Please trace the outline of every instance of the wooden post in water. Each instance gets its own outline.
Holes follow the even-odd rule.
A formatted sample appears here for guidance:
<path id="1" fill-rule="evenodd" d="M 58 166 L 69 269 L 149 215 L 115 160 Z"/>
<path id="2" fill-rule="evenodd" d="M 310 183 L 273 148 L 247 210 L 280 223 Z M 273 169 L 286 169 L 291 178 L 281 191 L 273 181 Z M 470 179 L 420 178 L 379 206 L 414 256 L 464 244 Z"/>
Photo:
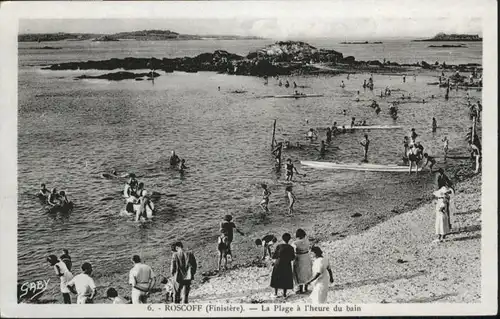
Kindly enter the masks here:
<path id="1" fill-rule="evenodd" d="M 476 127 L 476 118 L 478 117 L 474 116 L 473 117 L 472 129 L 471 134 L 471 143 L 475 144 L 474 143 L 475 141 Z"/>
<path id="2" fill-rule="evenodd" d="M 275 118 L 273 125 L 273 132 L 272 139 L 271 150 L 274 150 L 275 138 L 276 121 L 276 120 Z"/>

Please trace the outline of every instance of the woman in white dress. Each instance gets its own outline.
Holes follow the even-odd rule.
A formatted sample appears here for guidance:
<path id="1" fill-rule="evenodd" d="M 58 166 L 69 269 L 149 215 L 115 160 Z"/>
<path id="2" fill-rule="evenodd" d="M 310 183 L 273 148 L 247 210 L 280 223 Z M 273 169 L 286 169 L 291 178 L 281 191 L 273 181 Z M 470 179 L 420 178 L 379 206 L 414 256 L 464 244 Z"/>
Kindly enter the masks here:
<path id="1" fill-rule="evenodd" d="M 306 284 L 307 285 L 313 283 L 313 289 L 311 295 L 311 300 L 313 304 L 317 304 L 326 303 L 328 291 L 329 282 L 333 284 L 333 275 L 327 258 L 322 256 L 324 255 L 322 251 L 319 247 L 315 246 L 311 248 L 311 254 L 314 260 L 312 268 L 313 276 Z"/>
<path id="2" fill-rule="evenodd" d="M 292 244 L 295 250 L 295 259 L 293 265 L 294 279 L 299 288 L 297 292 L 299 294 L 301 294 L 308 291 L 308 287 L 306 283 L 312 276 L 312 262 L 311 258 L 309 254 L 309 248 L 310 244 L 303 229 L 298 229 L 296 232 L 296 236 L 297 240 Z"/>
<path id="3" fill-rule="evenodd" d="M 432 194 L 437 197 L 436 210 L 435 230 L 438 237 L 434 242 L 442 242 L 450 231 L 449 203 L 451 190 L 445 186 L 444 186 Z"/>

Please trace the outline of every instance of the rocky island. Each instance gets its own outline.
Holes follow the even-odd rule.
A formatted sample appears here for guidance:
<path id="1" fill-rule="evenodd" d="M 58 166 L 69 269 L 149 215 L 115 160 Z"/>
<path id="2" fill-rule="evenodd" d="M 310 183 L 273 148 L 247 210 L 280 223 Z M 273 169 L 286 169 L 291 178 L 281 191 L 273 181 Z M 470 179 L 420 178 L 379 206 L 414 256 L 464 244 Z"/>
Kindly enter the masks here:
<path id="1" fill-rule="evenodd" d="M 482 38 L 478 36 L 480 35 L 456 34 L 451 34 L 439 33 L 434 36 L 434 37 L 429 39 L 413 40 L 414 42 L 418 42 L 449 41 L 469 41 L 473 42 L 474 41 L 479 42 L 477 41 L 482 41 Z"/>
<path id="2" fill-rule="evenodd" d="M 394 62 L 373 60 L 369 61 L 356 61 L 353 56 L 344 57 L 342 53 L 334 50 L 316 48 L 306 43 L 298 41 L 280 41 L 256 51 L 251 52 L 245 57 L 222 50 L 218 50 L 212 53 L 204 53 L 194 57 L 168 58 L 159 59 L 155 58 L 139 58 L 129 57 L 122 59 L 114 58 L 106 60 L 62 63 L 51 65 L 43 68 L 49 70 L 113 70 L 117 69 L 132 70 L 141 70 L 152 69 L 167 72 L 180 71 L 189 72 L 208 71 L 229 74 L 255 76 L 263 76 L 311 74 L 325 73 L 332 74 L 363 72 L 390 72 L 399 73 L 417 69 L 436 69 L 440 68 L 464 71 L 469 71 L 481 66 L 476 64 L 449 65 L 444 63 L 441 65 L 428 63 L 424 61 L 411 64 L 399 64 Z M 136 78 L 127 74 L 121 74 L 131 78 Z"/>
<path id="3" fill-rule="evenodd" d="M 444 44 L 446 45 L 431 45 L 427 47 L 432 48 L 465 48 L 467 47 L 463 44 L 454 45 L 450 45 Z"/>
<path id="4" fill-rule="evenodd" d="M 342 42 L 339 44 L 383 44 L 383 42 L 373 42 L 366 41 L 362 42 Z"/>
<path id="5" fill-rule="evenodd" d="M 148 41 L 160 41 L 183 40 L 203 40 L 207 39 L 224 40 L 255 40 L 263 38 L 251 36 L 221 35 L 195 35 L 181 34 L 168 30 L 141 30 L 143 31 L 124 32 L 109 34 L 68 33 L 29 34 L 22 34 L 18 35 L 18 42 L 31 42 L 54 41 L 70 40 L 75 41 L 91 40 L 96 41 L 114 41 L 125 40 Z"/>

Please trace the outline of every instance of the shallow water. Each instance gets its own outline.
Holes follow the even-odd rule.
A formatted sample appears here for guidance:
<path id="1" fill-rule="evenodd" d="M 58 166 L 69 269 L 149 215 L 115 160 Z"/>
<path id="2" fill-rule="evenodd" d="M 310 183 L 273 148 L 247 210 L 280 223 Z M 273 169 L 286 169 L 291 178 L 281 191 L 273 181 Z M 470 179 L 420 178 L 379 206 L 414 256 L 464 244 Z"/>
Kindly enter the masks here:
<path id="1" fill-rule="evenodd" d="M 294 90 L 278 86 L 273 78 L 266 87 L 260 78 L 224 75 L 206 72 L 161 74 L 155 81 L 137 81 L 73 80 L 79 74 L 102 74 L 108 71 L 44 71 L 38 65 L 46 63 L 130 56 L 183 56 L 221 49 L 242 54 L 267 43 L 263 41 L 190 41 L 171 43 L 132 43 L 53 42 L 42 45 L 63 46 L 63 50 L 51 51 L 22 49 L 36 44 L 20 44 L 18 143 L 18 280 L 45 278 L 53 274 L 43 257 L 67 247 L 75 260 L 75 270 L 85 259 L 96 265 L 96 278 L 114 273 L 126 277 L 130 256 L 136 252 L 153 263 L 167 258 L 171 241 L 181 240 L 200 254 L 212 254 L 219 221 L 226 214 L 231 214 L 248 237 L 235 237 L 240 259 L 250 258 L 256 252 L 249 249 L 254 238 L 269 232 L 279 235 L 284 231 L 294 232 L 298 226 L 313 231 L 323 217 L 345 219 L 355 212 L 369 213 L 396 202 L 416 199 L 429 188 L 431 177 L 416 178 L 401 174 L 326 171 L 301 168 L 298 160 L 318 160 L 319 141 L 310 143 L 303 136 L 309 128 L 331 126 L 334 121 L 348 126 L 352 117 L 367 121 L 368 125 L 402 125 L 404 130 L 376 130 L 368 132 L 371 141 L 369 162 L 393 165 L 400 162 L 403 138 L 414 126 L 427 152 L 440 157 L 442 136 L 448 135 L 451 150 L 466 147 L 464 138 L 469 126 L 468 109 L 465 104 L 465 91 L 451 92 L 449 102 L 444 100 L 444 90 L 425 84 L 436 81 L 436 77 L 420 76 L 415 80 L 409 75 L 403 84 L 400 76 L 374 75 L 375 91 L 364 90 L 360 87 L 369 74 L 333 76 L 288 77 L 288 81 L 307 86 L 304 93 L 322 93 L 324 97 L 297 99 L 261 98 L 266 95 L 289 94 Z M 155 200 L 159 215 L 150 223 L 140 225 L 117 215 L 123 204 L 120 194 L 125 181 L 103 179 L 99 174 L 113 170 L 138 174 L 148 190 L 178 195 Z M 294 191 L 298 199 L 298 213 L 292 218 L 284 216 L 286 207 L 283 178 L 274 172 L 270 147 L 273 119 L 277 119 L 277 140 L 287 139 L 304 145 L 304 150 L 284 151 L 284 158 L 290 157 L 307 176 L 297 178 Z M 323 160 L 348 163 L 358 162 L 363 158 L 359 142 L 365 132 L 359 131 L 334 137 Z M 40 182 L 66 191 L 76 206 L 68 216 L 49 215 L 34 196 Z M 398 120 L 391 120 L 387 104 L 403 93 L 429 102 L 400 104 Z M 271 216 L 262 219 L 259 206 L 262 181 L 271 185 Z M 167 164 L 171 149 L 175 150 L 189 168 L 183 176 L 169 169 Z M 393 89 L 393 97 L 380 99 L 376 97 L 387 85 Z M 368 106 L 373 98 L 381 104 L 382 112 L 378 115 Z M 477 55 L 470 59 L 468 51 L 457 57 L 457 61 L 477 62 Z M 436 117 L 439 127 L 436 133 L 431 132 L 431 117 Z M 474 100 L 480 99 L 480 92 L 470 91 Z M 400 55 L 402 60 L 407 58 L 404 46 Z M 355 102 L 359 89 L 362 102 Z M 248 92 L 241 94 L 230 93 L 242 89 Z M 346 89 L 340 88 L 340 81 L 345 81 Z M 345 108 L 347 116 L 340 115 Z"/>

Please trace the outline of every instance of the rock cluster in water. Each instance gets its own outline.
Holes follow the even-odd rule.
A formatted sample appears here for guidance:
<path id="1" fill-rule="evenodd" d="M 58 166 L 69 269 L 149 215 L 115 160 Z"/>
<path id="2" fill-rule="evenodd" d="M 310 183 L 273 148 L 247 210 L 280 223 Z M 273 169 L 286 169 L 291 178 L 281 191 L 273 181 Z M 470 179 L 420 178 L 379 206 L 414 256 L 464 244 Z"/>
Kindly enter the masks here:
<path id="1" fill-rule="evenodd" d="M 194 57 L 168 58 L 159 59 L 155 58 L 137 58 L 129 57 L 122 59 L 114 58 L 106 60 L 79 62 L 71 62 L 55 64 L 44 68 L 50 70 L 87 70 L 91 69 L 104 70 L 122 69 L 127 70 L 152 69 L 166 72 L 181 71 L 188 72 L 209 71 L 228 74 L 258 76 L 268 76 L 298 74 L 309 74 L 328 71 L 318 69 L 314 65 L 320 63 L 334 67 L 337 73 L 359 71 L 391 70 L 395 69 L 402 71 L 411 68 L 435 69 L 439 68 L 468 71 L 481 66 L 477 64 L 462 64 L 457 66 L 442 64 L 430 64 L 424 61 L 413 64 L 399 64 L 394 62 L 373 60 L 369 61 L 356 61 L 353 56 L 344 57 L 342 53 L 334 50 L 318 49 L 306 43 L 297 41 L 280 41 L 250 53 L 245 57 L 222 50 L 218 50 L 212 53 L 204 53 Z M 116 78 L 122 76 L 133 78 L 128 74 L 121 72 L 112 76 L 108 74 L 104 76 Z"/>

